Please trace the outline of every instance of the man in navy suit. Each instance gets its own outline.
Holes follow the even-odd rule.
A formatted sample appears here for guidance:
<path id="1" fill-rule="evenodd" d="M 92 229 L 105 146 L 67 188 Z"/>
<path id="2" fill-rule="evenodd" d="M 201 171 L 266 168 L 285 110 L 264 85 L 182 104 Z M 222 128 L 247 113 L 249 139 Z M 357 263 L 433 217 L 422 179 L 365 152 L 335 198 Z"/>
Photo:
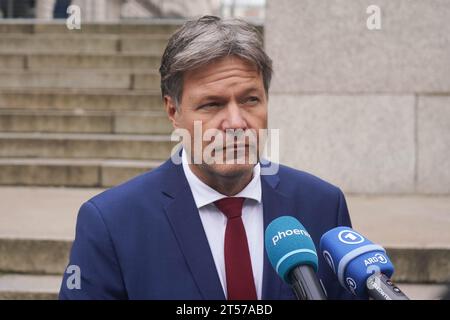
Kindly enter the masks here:
<path id="1" fill-rule="evenodd" d="M 282 165 L 268 175 L 267 166 L 260 161 L 260 136 L 255 140 L 227 140 L 230 132 L 257 132 L 267 128 L 267 111 L 268 93 L 272 72 L 272 62 L 263 50 L 261 37 L 253 27 L 239 20 L 222 20 L 216 17 L 206 16 L 198 20 L 186 22 L 170 39 L 162 59 L 160 70 L 162 94 L 167 114 L 174 127 L 189 133 L 189 137 L 173 157 L 157 168 L 98 195 L 83 204 L 78 215 L 75 240 L 71 252 L 69 265 L 63 279 L 60 294 L 60 299 L 296 299 L 293 290 L 279 278 L 267 259 L 264 247 L 264 229 L 274 219 L 283 215 L 293 215 L 305 226 L 317 247 L 323 233 L 337 226 L 351 224 L 344 196 L 338 188 L 312 175 Z M 319 276 L 330 299 L 348 299 L 352 297 L 339 284 L 334 274 L 319 254 Z M 80 281 L 73 283 L 73 270 L 79 273 Z M 208 130 L 215 132 L 214 138 L 204 139 Z M 231 155 L 236 162 L 223 161 Z M 201 138 L 198 137 L 198 124 L 201 124 Z M 253 154 L 257 159 L 256 163 L 251 161 Z"/>

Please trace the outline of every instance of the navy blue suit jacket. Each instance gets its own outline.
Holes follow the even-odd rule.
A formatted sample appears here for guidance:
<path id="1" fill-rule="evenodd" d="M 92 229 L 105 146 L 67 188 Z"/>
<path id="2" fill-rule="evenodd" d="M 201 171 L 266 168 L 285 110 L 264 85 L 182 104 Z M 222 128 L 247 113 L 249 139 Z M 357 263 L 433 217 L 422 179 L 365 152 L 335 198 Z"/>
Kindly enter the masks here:
<path id="1" fill-rule="evenodd" d="M 181 165 L 174 165 L 170 159 L 159 167 L 98 195 L 82 205 L 77 218 L 76 235 L 71 251 L 69 265 L 78 265 L 81 273 L 81 289 L 68 289 L 67 282 L 73 283 L 72 271 L 64 274 L 59 297 L 63 299 L 210 299 L 219 300 L 225 298 L 203 227 L 192 194 Z M 342 192 L 336 187 L 307 173 L 280 165 L 278 174 L 261 177 L 264 223 L 265 227 L 278 216 L 291 215 L 297 218 L 310 233 L 317 249 L 321 235 L 328 230 L 341 225 L 351 226 L 346 203 Z M 292 289 L 279 278 L 265 255 L 264 260 L 262 299 L 296 299 Z M 319 253 L 319 266 L 318 275 L 322 280 L 330 299 L 351 299 L 350 295 L 339 284 L 334 274 Z"/>

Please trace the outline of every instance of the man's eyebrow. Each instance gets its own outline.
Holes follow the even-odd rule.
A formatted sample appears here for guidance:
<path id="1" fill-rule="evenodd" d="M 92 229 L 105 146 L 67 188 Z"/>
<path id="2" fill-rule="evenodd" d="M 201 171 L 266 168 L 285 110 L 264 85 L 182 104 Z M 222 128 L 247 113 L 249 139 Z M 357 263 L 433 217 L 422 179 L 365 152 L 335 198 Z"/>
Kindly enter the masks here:
<path id="1" fill-rule="evenodd" d="M 239 95 L 246 95 L 253 92 L 260 93 L 261 93 L 261 89 L 257 87 L 252 87 L 248 88 L 242 91 Z"/>
<path id="2" fill-rule="evenodd" d="M 200 101 L 205 101 L 216 100 L 220 100 L 224 99 L 224 96 L 214 95 L 210 95 L 206 96 L 201 96 L 197 99 Z"/>
<path id="3" fill-rule="evenodd" d="M 219 100 L 226 98 L 224 96 L 216 95 L 208 95 L 206 96 L 199 96 L 198 98 L 200 101 Z M 248 88 L 238 93 L 238 96 L 241 96 L 246 95 L 253 92 L 260 93 L 261 93 L 261 89 L 256 87 L 250 87 L 252 88 Z"/>

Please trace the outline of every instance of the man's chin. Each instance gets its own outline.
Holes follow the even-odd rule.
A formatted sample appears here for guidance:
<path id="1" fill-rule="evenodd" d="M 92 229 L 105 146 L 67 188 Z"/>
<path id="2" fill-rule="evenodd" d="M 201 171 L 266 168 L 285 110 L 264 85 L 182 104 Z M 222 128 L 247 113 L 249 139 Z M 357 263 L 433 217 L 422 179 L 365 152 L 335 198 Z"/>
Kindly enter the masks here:
<path id="1" fill-rule="evenodd" d="M 253 171 L 255 164 L 235 164 L 237 163 L 232 164 L 228 164 L 224 163 L 226 164 L 204 164 L 201 166 L 205 166 L 205 169 L 216 175 L 226 178 L 234 178 L 242 176 L 249 173 Z"/>

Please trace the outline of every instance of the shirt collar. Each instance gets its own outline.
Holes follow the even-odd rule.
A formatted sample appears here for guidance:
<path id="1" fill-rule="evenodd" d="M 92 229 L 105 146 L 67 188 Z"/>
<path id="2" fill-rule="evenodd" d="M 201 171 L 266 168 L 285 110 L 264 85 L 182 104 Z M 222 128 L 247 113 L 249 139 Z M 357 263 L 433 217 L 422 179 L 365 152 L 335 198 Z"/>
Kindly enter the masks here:
<path id="1" fill-rule="evenodd" d="M 188 164 L 187 154 L 183 148 L 182 153 L 182 163 L 183 169 L 193 195 L 196 205 L 198 209 L 228 196 L 224 195 L 220 193 L 203 182 L 193 173 Z M 261 192 L 260 165 L 258 162 L 253 169 L 253 177 L 249 184 L 237 194 L 233 197 L 242 197 L 255 200 L 261 203 Z"/>

